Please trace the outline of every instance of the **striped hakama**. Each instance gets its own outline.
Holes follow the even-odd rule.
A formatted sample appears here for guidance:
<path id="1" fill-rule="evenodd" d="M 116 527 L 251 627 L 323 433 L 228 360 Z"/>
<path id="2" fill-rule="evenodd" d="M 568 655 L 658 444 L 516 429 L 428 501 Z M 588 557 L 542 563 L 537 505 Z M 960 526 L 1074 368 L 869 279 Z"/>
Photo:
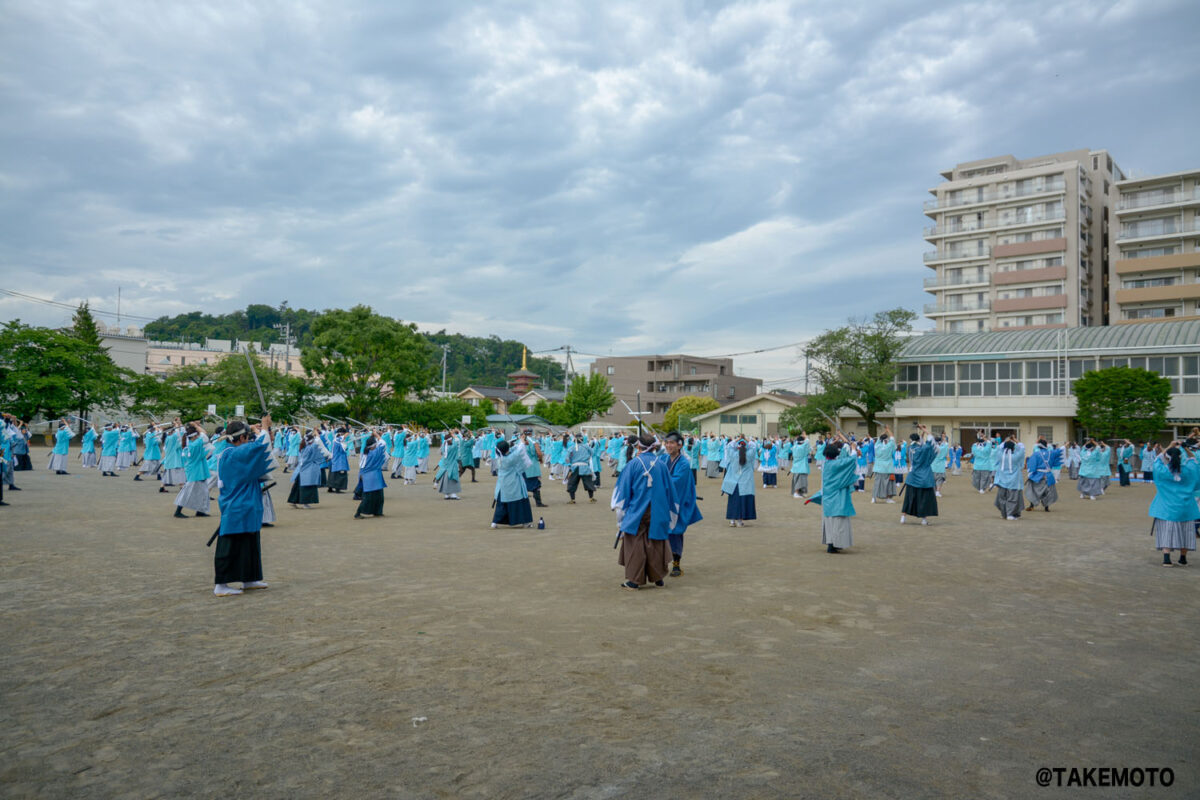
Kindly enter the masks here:
<path id="1" fill-rule="evenodd" d="M 1010 516 L 1015 517 L 1019 517 L 1023 508 L 1021 491 L 1016 489 L 1008 489 L 997 486 L 997 494 L 994 504 L 999 510 L 1002 516 L 1006 518 Z"/>
<path id="2" fill-rule="evenodd" d="M 100 456 L 100 469 L 104 472 L 115 472 L 117 468 L 117 456 Z"/>
<path id="3" fill-rule="evenodd" d="M 57 471 L 66 471 L 68 464 L 68 454 L 53 454 L 52 452 L 47 469 Z"/>
<path id="4" fill-rule="evenodd" d="M 170 486 L 181 485 L 186 482 L 186 471 L 182 468 L 163 469 L 161 476 L 164 486 Z"/>
<path id="5" fill-rule="evenodd" d="M 116 457 L 117 469 L 122 471 L 130 467 L 133 463 L 136 454 L 133 452 L 119 452 Z"/>
<path id="6" fill-rule="evenodd" d="M 707 461 L 705 474 L 707 478 L 718 478 L 720 475 L 720 465 L 718 461 L 711 459 Z"/>
<path id="7" fill-rule="evenodd" d="M 84 452 L 82 455 L 82 468 L 95 468 L 98 463 L 98 458 L 95 452 Z"/>
<path id="8" fill-rule="evenodd" d="M 808 488 L 808 474 L 800 473 L 792 473 L 791 478 L 792 494 L 803 494 L 807 492 Z"/>
<path id="9" fill-rule="evenodd" d="M 1154 518 L 1152 524 L 1152 531 L 1155 535 L 1156 549 L 1173 549 L 1195 551 L 1197 542 L 1196 529 L 1196 521 L 1171 521 Z"/>
<path id="10" fill-rule="evenodd" d="M 262 491 L 263 512 L 262 519 L 262 524 L 274 524 L 277 518 L 269 489 Z"/>
<path id="11" fill-rule="evenodd" d="M 152 476 L 156 476 L 160 470 L 161 460 L 144 460 L 139 471 L 142 474 L 146 474 Z"/>
<path id="12" fill-rule="evenodd" d="M 209 513 L 211 503 L 207 481 L 191 481 L 185 483 L 177 495 L 175 505 L 180 508 L 188 508 L 201 513 Z"/>
<path id="13" fill-rule="evenodd" d="M 994 473 L 989 470 L 972 470 L 972 487 L 977 490 L 981 490 L 986 491 L 992 486 Z"/>
<path id="14" fill-rule="evenodd" d="M 877 500 L 886 500 L 896 495 L 896 484 L 891 475 L 887 473 L 877 473 L 874 477 L 872 493 L 872 497 Z"/>
<path id="15" fill-rule="evenodd" d="M 1098 478 L 1080 477 L 1078 480 L 1078 490 L 1082 496 L 1098 496 L 1104 494 L 1105 486 L 1107 482 L 1107 478 Z"/>
<path id="16" fill-rule="evenodd" d="M 1080 466 L 1076 464 L 1071 464 L 1068 469 L 1068 480 L 1078 480 L 1079 476 Z"/>
<path id="17" fill-rule="evenodd" d="M 852 527 L 851 518 L 846 516 L 826 517 L 822 516 L 822 544 L 831 545 L 836 548 L 847 548 L 852 546 Z"/>
<path id="18" fill-rule="evenodd" d="M 457 470 L 451 468 L 444 470 L 441 477 L 437 483 L 437 491 L 445 495 L 456 494 L 461 490 L 461 485 L 458 479 Z"/>
<path id="19" fill-rule="evenodd" d="M 1036 482 L 1026 479 L 1024 486 L 1024 496 L 1027 503 L 1034 506 L 1041 505 L 1048 508 L 1058 500 L 1058 494 L 1056 485 L 1051 485 L 1048 481 Z"/>

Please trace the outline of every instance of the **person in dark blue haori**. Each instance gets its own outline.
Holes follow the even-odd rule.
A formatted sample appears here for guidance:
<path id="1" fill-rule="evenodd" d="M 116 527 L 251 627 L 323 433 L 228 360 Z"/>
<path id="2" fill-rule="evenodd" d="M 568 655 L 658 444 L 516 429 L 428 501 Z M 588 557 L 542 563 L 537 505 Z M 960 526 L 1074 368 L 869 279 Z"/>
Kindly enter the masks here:
<path id="1" fill-rule="evenodd" d="M 287 502 L 293 506 L 308 509 L 319 503 L 318 489 L 321 476 L 321 465 L 330 455 L 324 444 L 315 431 L 309 430 L 300 443 L 300 456 L 292 478 L 292 485 Z"/>
<path id="2" fill-rule="evenodd" d="M 243 590 L 264 589 L 269 585 L 263 580 L 261 549 L 261 527 L 263 512 L 261 481 L 273 469 L 268 441 L 255 441 L 250 430 L 243 421 L 230 422 L 225 434 L 230 445 L 218 461 L 218 500 L 221 516 L 214 559 L 215 584 L 214 595 L 221 597 L 241 594 Z M 265 413 L 262 426 L 270 427 L 270 415 Z M 228 585 L 241 582 L 242 590 Z"/>
<path id="3" fill-rule="evenodd" d="M 345 442 L 348 431 L 344 428 L 339 428 L 331 440 L 331 449 L 330 470 L 327 493 L 344 493 L 348 486 L 348 477 L 349 465 Z"/>
<path id="4" fill-rule="evenodd" d="M 617 513 L 620 549 L 618 563 L 625 568 L 625 580 L 620 587 L 635 591 L 648 582 L 662 587 L 668 571 L 668 544 L 670 531 L 678 525 L 679 507 L 674 484 L 665 464 L 653 454 L 658 442 L 650 434 L 644 433 L 635 440 L 638 454 L 628 460 L 613 491 L 611 506 Z"/>
<path id="5" fill-rule="evenodd" d="M 692 469 L 692 463 L 685 451 L 682 435 L 674 431 L 666 436 L 664 443 L 665 453 L 662 458 L 673 483 L 676 497 L 679 504 L 679 515 L 676 523 L 669 531 L 668 542 L 672 557 L 670 576 L 675 577 L 682 576 L 681 562 L 684 543 L 684 534 L 689 526 L 704 519 L 696 506 L 695 470 Z"/>
<path id="6" fill-rule="evenodd" d="M 388 449 L 381 439 L 371 436 L 364 445 L 364 453 L 360 466 L 360 482 L 362 489 L 362 499 L 355 514 L 354 519 L 361 519 L 367 516 L 382 517 L 384 501 L 383 490 L 387 486 L 382 474 L 388 455 Z"/>

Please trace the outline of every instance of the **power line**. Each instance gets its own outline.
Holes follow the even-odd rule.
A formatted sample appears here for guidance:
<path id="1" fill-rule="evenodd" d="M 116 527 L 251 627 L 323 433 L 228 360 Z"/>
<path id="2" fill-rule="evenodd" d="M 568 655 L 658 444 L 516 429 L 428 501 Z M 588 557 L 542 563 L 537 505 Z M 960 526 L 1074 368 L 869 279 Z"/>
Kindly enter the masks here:
<path id="1" fill-rule="evenodd" d="M 57 307 L 74 311 L 78 309 L 78 304 L 70 304 L 25 294 L 7 289 L 0 289 L 1 292 L 16 298 L 53 307 Z M 155 322 L 155 318 L 108 311 L 92 308 L 89 304 L 89 309 L 91 313 L 105 316 Z"/>

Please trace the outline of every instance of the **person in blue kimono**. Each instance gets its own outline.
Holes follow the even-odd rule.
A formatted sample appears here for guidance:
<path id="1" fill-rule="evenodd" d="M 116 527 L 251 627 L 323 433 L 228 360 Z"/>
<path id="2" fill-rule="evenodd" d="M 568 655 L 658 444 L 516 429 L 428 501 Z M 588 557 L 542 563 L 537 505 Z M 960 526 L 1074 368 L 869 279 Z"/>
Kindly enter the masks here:
<path id="1" fill-rule="evenodd" d="M 68 421 L 64 418 L 59 421 L 55 435 L 55 444 L 52 450 L 48 469 L 54 470 L 56 475 L 68 475 L 67 469 L 69 456 L 69 441 L 75 434 L 70 430 Z"/>
<path id="2" fill-rule="evenodd" d="M 759 469 L 762 473 L 764 489 L 776 488 L 777 484 L 777 477 L 779 466 L 779 453 L 777 445 L 771 439 L 766 439 L 759 450 Z"/>
<path id="3" fill-rule="evenodd" d="M 1155 546 L 1162 554 L 1164 567 L 1172 567 L 1171 550 L 1179 551 L 1178 565 L 1187 566 L 1187 552 L 1196 550 L 1196 520 L 1200 518 L 1197 499 L 1200 494 L 1200 465 L 1196 458 L 1196 451 L 1200 446 L 1200 441 L 1190 438 L 1184 442 L 1174 441 L 1153 462 L 1153 477 L 1156 494 L 1150 505 L 1148 514 L 1152 519 L 1152 532 L 1155 537 Z"/>
<path id="4" fill-rule="evenodd" d="M 331 441 L 331 449 L 330 470 L 327 493 L 344 493 L 348 487 L 349 460 L 346 445 L 348 430 L 344 427 L 337 430 Z"/>
<path id="5" fill-rule="evenodd" d="M 1022 508 L 1022 480 L 1021 475 L 1025 454 L 1024 444 L 1020 443 L 1013 434 L 1001 443 L 995 455 L 994 483 L 998 490 L 995 505 L 1005 519 L 1012 521 L 1019 519 Z"/>
<path id="6" fill-rule="evenodd" d="M 935 497 L 942 498 L 942 491 L 947 479 L 947 475 L 952 458 L 953 449 L 949 443 L 947 436 L 940 434 L 934 437 L 934 442 L 937 449 L 931 468 L 934 476 L 935 486 Z"/>
<path id="7" fill-rule="evenodd" d="M 117 448 L 117 463 L 116 467 L 118 471 L 123 471 L 134 465 L 136 458 L 137 442 L 138 436 L 137 431 L 130 425 L 124 424 L 120 426 Z"/>
<path id="8" fill-rule="evenodd" d="M 1139 457 L 1139 463 L 1143 481 L 1148 482 L 1153 482 L 1153 465 L 1158 453 L 1157 446 L 1147 441 L 1140 450 Z"/>
<path id="9" fill-rule="evenodd" d="M 538 438 L 534 436 L 531 429 L 525 429 L 512 446 L 520 446 L 525 448 L 529 463 L 524 472 L 524 477 L 527 493 L 534 498 L 536 508 L 548 507 L 542 502 L 541 493 L 542 484 L 541 479 L 541 470 L 544 453 Z"/>
<path id="10" fill-rule="evenodd" d="M 499 525 L 532 527 L 533 519 L 526 486 L 525 475 L 531 461 L 526 447 L 510 445 L 506 439 L 497 439 L 492 464 L 497 473 L 497 480 L 494 492 L 494 512 L 490 527 L 496 529 Z"/>
<path id="11" fill-rule="evenodd" d="M 581 481 L 591 503 L 596 502 L 594 496 L 595 490 L 592 467 L 592 448 L 584 441 L 582 436 L 577 435 L 573 443 L 564 435 L 564 459 L 567 471 L 566 486 L 569 497 L 568 504 L 575 504 L 578 487 Z"/>
<path id="12" fill-rule="evenodd" d="M 852 489 L 857 479 L 856 466 L 858 453 L 857 448 L 840 433 L 835 433 L 825 445 L 822 452 L 824 467 L 822 471 L 822 486 L 818 497 L 814 496 L 813 501 L 819 500 L 822 510 L 822 540 L 828 554 L 836 554 L 853 545 L 851 520 L 856 514 L 852 499 Z M 880 480 L 877 473 L 875 479 Z"/>
<path id="13" fill-rule="evenodd" d="M 420 439 L 414 432 L 408 435 L 404 441 L 402 463 L 404 485 L 410 485 L 415 484 L 417 469 L 419 463 Z"/>
<path id="14" fill-rule="evenodd" d="M 178 419 L 165 428 L 163 436 L 163 454 L 160 493 L 166 493 L 170 487 L 183 485 L 186 481 L 186 474 L 182 454 L 184 431 Z"/>
<path id="15" fill-rule="evenodd" d="M 362 498 L 354 516 L 355 519 L 362 519 L 368 516 L 377 518 L 383 516 L 384 497 L 383 489 L 387 487 L 382 474 L 388 458 L 388 447 L 381 439 L 372 435 L 363 444 L 364 450 L 359 472 L 362 489 Z"/>
<path id="16" fill-rule="evenodd" d="M 897 444 L 889 428 L 885 425 L 874 446 L 873 478 L 872 503 L 882 502 L 893 503 L 896 491 L 894 458 Z"/>
<path id="17" fill-rule="evenodd" d="M 134 481 L 141 481 L 144 473 L 152 478 L 156 478 L 161 467 L 162 460 L 161 445 L 161 436 L 156 425 L 151 424 L 143 436 L 145 448 L 143 455 L 142 465 L 138 474 L 134 476 Z"/>
<path id="18" fill-rule="evenodd" d="M 928 525 L 928 518 L 938 516 L 938 508 L 935 489 L 936 485 L 932 465 L 938 454 L 938 445 L 928 433 L 924 425 L 917 425 L 919 431 L 911 434 L 908 449 L 912 467 L 905 485 L 904 496 L 900 523 L 904 524 L 908 515 L 918 517 L 923 525 Z"/>
<path id="19" fill-rule="evenodd" d="M 812 442 L 802 430 L 792 447 L 792 465 L 790 469 L 792 494 L 792 498 L 801 498 L 808 492 L 808 479 L 810 472 L 810 459 Z"/>
<path id="20" fill-rule="evenodd" d="M 969 457 L 972 468 L 972 487 L 982 494 L 990 490 L 994 483 L 994 475 L 997 446 L 991 439 L 986 438 L 983 430 L 978 430 L 977 435 L 977 441 L 972 447 L 972 451 Z"/>
<path id="21" fill-rule="evenodd" d="M 477 463 L 476 465 L 477 458 L 475 454 L 475 449 L 479 446 L 477 441 L 470 430 L 463 430 L 462 437 L 459 446 L 459 474 L 460 480 L 467 470 L 470 470 L 472 474 L 471 482 L 477 482 L 476 475 Z"/>
<path id="22" fill-rule="evenodd" d="M 961 475 L 961 468 L 963 457 L 963 449 L 961 443 L 955 443 L 952 449 L 952 468 L 951 473 L 956 476 Z"/>
<path id="23" fill-rule="evenodd" d="M 288 432 L 287 438 L 285 467 L 283 471 L 284 475 L 298 466 L 300 458 L 301 441 L 302 437 L 299 431 L 296 427 L 291 427 Z"/>
<path id="24" fill-rule="evenodd" d="M 674 487 L 674 493 L 679 509 L 675 524 L 671 526 L 668 535 L 668 544 L 672 559 L 670 577 L 682 577 L 681 561 L 684 545 L 684 536 L 689 526 L 700 522 L 703 518 L 696 504 L 695 472 L 685 451 L 686 445 L 678 432 L 669 433 L 663 443 L 665 452 L 661 459 L 665 465 Z"/>
<path id="25" fill-rule="evenodd" d="M 32 470 L 32 464 L 29 452 L 29 442 L 32 437 L 27 425 L 14 417 L 6 418 L 10 431 L 9 439 L 11 445 L 12 467 L 13 471 L 27 471 Z"/>
<path id="26" fill-rule="evenodd" d="M 99 454 L 97 448 L 97 442 L 99 438 L 99 430 L 93 422 L 87 426 L 82 439 L 81 454 L 81 464 L 82 468 L 96 468 L 99 463 Z"/>
<path id="27" fill-rule="evenodd" d="M 1081 499 L 1087 499 L 1094 500 L 1103 495 L 1110 476 L 1110 447 L 1089 437 L 1085 442 L 1081 452 L 1081 461 L 1077 485 Z"/>
<path id="28" fill-rule="evenodd" d="M 1132 460 L 1134 452 L 1133 444 L 1130 440 L 1126 439 L 1116 444 L 1116 460 L 1120 486 L 1131 486 L 1130 475 L 1132 471 Z"/>
<path id="29" fill-rule="evenodd" d="M 656 456 L 657 441 L 650 433 L 631 438 L 636 453 L 631 455 L 614 488 L 610 505 L 616 513 L 618 526 L 619 565 L 625 568 L 625 580 L 621 585 L 622 589 L 637 590 L 649 583 L 662 587 L 668 574 L 669 532 L 678 525 L 679 502 L 675 494 L 675 485 L 665 463 Z"/>
<path id="30" fill-rule="evenodd" d="M 1044 437 L 1039 437 L 1032 452 L 1028 457 L 1026 465 L 1027 477 L 1024 486 L 1024 494 L 1028 507 L 1024 510 L 1031 511 L 1040 503 L 1046 512 L 1050 512 L 1050 508 L 1058 499 L 1056 469 L 1061 463 L 1055 465 L 1057 448 L 1051 448 Z"/>
<path id="31" fill-rule="evenodd" d="M 185 482 L 176 497 L 174 516 L 178 518 L 186 518 L 182 508 L 190 508 L 196 512 L 195 517 L 208 517 L 211 500 L 208 483 L 210 476 L 208 458 L 213 449 L 208 443 L 199 421 L 195 421 L 184 427 L 186 445 L 182 448 L 185 476 Z"/>
<path id="32" fill-rule="evenodd" d="M 308 431 L 299 445 L 299 459 L 292 479 L 291 488 L 287 502 L 293 506 L 308 509 L 319 503 L 320 466 L 330 455 L 323 443 L 314 431 Z"/>
<path id="33" fill-rule="evenodd" d="M 221 514 L 214 557 L 214 595 L 221 597 L 239 595 L 245 590 L 260 590 L 269 587 L 264 579 L 261 552 L 261 529 L 263 514 L 262 481 L 273 468 L 268 442 L 257 440 L 243 421 L 235 420 L 229 424 L 225 432 L 229 446 L 222 454 L 218 464 L 218 504 Z M 270 426 L 270 415 L 264 413 L 263 426 Z M 229 586 L 230 583 L 242 583 L 241 589 Z"/>
<path id="34" fill-rule="evenodd" d="M 458 493 L 462 489 L 459 480 L 459 448 L 461 444 L 456 431 L 447 432 L 442 436 L 441 455 L 434 477 L 434 481 L 438 490 L 446 500 L 460 500 Z"/>
<path id="35" fill-rule="evenodd" d="M 273 454 L 275 458 L 279 460 L 281 464 L 285 463 L 286 455 L 286 443 L 287 445 L 286 433 L 283 428 L 279 428 L 274 432 L 273 447 Z"/>
<path id="36" fill-rule="evenodd" d="M 417 474 L 428 474 L 428 461 L 431 450 L 431 438 L 427 431 L 418 436 L 418 446 L 417 451 L 418 461 L 416 469 Z"/>
<path id="37" fill-rule="evenodd" d="M 688 436 L 683 451 L 689 462 L 689 466 L 693 474 L 693 485 L 698 486 L 700 464 L 700 460 L 703 450 L 702 440 L 696 438 L 692 436 Z M 698 496 L 696 500 L 702 500 L 703 498 Z"/>
<path id="38" fill-rule="evenodd" d="M 722 493 L 728 496 L 726 512 L 726 517 L 731 527 L 743 527 L 746 521 L 756 519 L 755 490 L 754 476 L 756 460 L 756 448 L 742 436 L 727 451 L 724 463 L 725 475 L 721 487 Z"/>

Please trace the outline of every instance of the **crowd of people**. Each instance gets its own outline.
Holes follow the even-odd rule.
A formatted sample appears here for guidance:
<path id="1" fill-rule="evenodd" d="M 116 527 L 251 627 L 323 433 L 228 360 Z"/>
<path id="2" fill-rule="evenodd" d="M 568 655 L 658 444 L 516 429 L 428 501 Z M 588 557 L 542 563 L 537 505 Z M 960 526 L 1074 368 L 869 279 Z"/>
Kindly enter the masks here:
<path id="1" fill-rule="evenodd" d="M 1118 483 L 1127 486 L 1138 471 L 1158 489 L 1149 510 L 1156 547 L 1163 553 L 1163 565 L 1187 564 L 1187 551 L 1195 549 L 1200 516 L 1200 431 L 1168 445 L 1088 440 L 1055 444 L 1040 436 L 1030 443 L 979 430 L 969 451 L 920 425 L 906 438 L 898 437 L 885 425 L 877 436 L 855 437 L 843 433 L 785 436 L 731 436 L 542 434 L 451 428 L 436 432 L 409 425 L 354 426 L 336 421 L 276 426 L 268 415 L 256 423 L 232 421 L 209 434 L 202 420 L 84 425 L 78 466 L 111 478 L 132 472 L 134 481 L 156 480 L 161 492 L 175 491 L 174 517 L 208 517 L 215 490 L 221 517 L 216 539 L 214 595 L 229 596 L 268 586 L 262 577 L 260 531 L 276 524 L 272 473 L 290 474 L 287 504 L 300 511 L 319 505 L 321 493 L 348 493 L 351 458 L 358 459 L 354 520 L 384 517 L 385 475 L 410 486 L 429 473 L 432 449 L 439 448 L 432 483 L 447 502 L 459 500 L 467 474 L 478 484 L 477 471 L 485 466 L 495 478 L 490 528 L 534 526 L 534 508 L 543 508 L 543 479 L 561 484 L 573 505 L 581 487 L 593 504 L 605 471 L 616 480 L 609 505 L 616 512 L 618 563 L 626 569 L 622 588 L 634 590 L 681 575 L 685 532 L 700 520 L 697 488 L 703 479 L 719 480 L 728 526 L 740 529 L 757 518 L 756 491 L 777 489 L 779 471 L 789 473 L 792 498 L 821 505 L 821 542 L 832 555 L 853 546 L 854 493 L 870 494 L 870 503 L 901 504 L 899 523 L 934 519 L 949 476 L 961 475 L 963 463 L 971 463 L 971 490 L 984 494 L 995 490 L 995 508 L 1010 522 L 1039 507 L 1048 513 L 1058 500 L 1061 480 L 1074 480 L 1082 499 L 1096 500 L 1106 495 L 1115 463 Z M 29 426 L 5 413 L 0 446 L 0 505 L 6 505 L 2 490 L 18 491 L 14 473 L 31 469 Z M 48 468 L 58 475 L 70 475 L 71 422 L 65 418 L 55 423 Z M 810 495 L 808 479 L 814 469 L 822 474 L 820 491 Z"/>

